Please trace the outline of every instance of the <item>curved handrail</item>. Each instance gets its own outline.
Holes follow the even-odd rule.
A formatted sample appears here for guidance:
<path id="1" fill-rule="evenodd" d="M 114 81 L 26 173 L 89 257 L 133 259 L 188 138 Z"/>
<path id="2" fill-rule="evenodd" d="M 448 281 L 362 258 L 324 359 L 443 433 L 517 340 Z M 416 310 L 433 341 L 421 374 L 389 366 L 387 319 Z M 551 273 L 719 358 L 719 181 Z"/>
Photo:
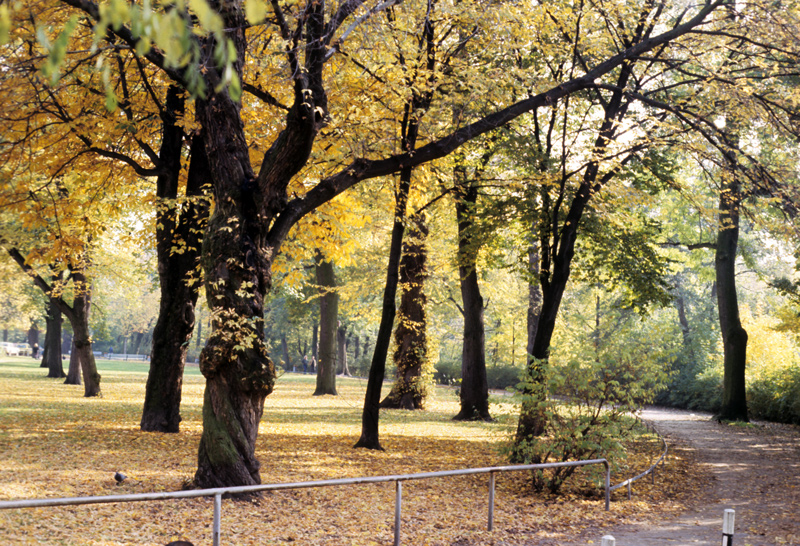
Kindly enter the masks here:
<path id="1" fill-rule="evenodd" d="M 627 479 L 620 483 L 610 487 L 610 491 L 613 491 L 623 487 L 627 486 L 628 490 L 628 499 L 630 500 L 632 495 L 631 486 L 632 483 L 648 475 L 653 474 L 653 480 L 655 480 L 655 472 L 659 464 L 660 464 L 666 459 L 668 452 L 668 445 L 664 437 L 653 426 L 648 423 L 641 421 L 649 430 L 657 435 L 663 443 L 664 449 L 658 460 L 645 471 L 631 478 Z"/>

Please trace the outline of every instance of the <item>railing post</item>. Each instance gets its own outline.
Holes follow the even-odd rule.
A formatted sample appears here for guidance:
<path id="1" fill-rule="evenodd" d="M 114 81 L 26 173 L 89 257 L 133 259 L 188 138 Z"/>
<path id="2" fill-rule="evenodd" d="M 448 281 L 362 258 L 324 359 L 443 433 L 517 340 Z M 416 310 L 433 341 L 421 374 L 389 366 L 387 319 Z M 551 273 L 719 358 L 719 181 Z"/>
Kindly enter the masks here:
<path id="1" fill-rule="evenodd" d="M 394 538 L 394 546 L 400 546 L 401 542 L 400 541 L 401 514 L 402 502 L 402 483 L 400 480 L 396 480 L 396 494 L 395 515 Z"/>
<path id="2" fill-rule="evenodd" d="M 488 531 L 492 531 L 493 529 L 494 503 L 495 499 L 495 474 L 493 471 L 489 473 L 489 497 L 488 520 Z"/>
<path id="3" fill-rule="evenodd" d="M 603 462 L 605 469 L 605 510 L 608 511 L 610 510 L 610 466 L 607 460 Z"/>
<path id="4" fill-rule="evenodd" d="M 222 495 L 218 492 L 214 497 L 214 512 L 213 519 L 212 542 L 213 546 L 220 546 L 220 538 L 221 516 L 221 505 Z"/>
<path id="5" fill-rule="evenodd" d="M 735 511 L 732 509 L 725 509 L 723 519 L 722 546 L 732 546 L 733 542 L 734 529 Z"/>
<path id="6" fill-rule="evenodd" d="M 632 498 L 632 484 L 630 480 L 628 480 L 627 485 L 627 492 L 628 500 L 631 500 Z"/>

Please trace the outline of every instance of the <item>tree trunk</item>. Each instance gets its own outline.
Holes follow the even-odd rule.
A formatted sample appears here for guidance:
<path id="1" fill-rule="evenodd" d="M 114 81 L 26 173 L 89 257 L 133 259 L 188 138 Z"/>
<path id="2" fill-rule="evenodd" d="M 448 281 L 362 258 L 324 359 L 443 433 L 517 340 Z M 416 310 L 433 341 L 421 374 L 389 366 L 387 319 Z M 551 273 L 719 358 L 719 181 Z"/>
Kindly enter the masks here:
<path id="1" fill-rule="evenodd" d="M 311 348 L 312 356 L 315 361 L 318 360 L 318 340 L 319 324 L 317 320 L 314 320 L 312 328 L 312 339 Z"/>
<path id="2" fill-rule="evenodd" d="M 475 237 L 474 216 L 478 193 L 476 184 L 467 179 L 467 175 L 463 168 L 458 167 L 455 171 L 457 189 L 456 204 L 456 212 L 458 225 L 459 273 L 462 299 L 464 324 L 462 348 L 462 359 L 460 401 L 461 405 L 459 413 L 453 418 L 457 420 L 491 420 L 488 405 L 488 385 L 486 373 L 485 348 L 484 305 L 478 282 L 476 266 L 480 244 Z"/>
<path id="3" fill-rule="evenodd" d="M 199 264 L 203 232 L 208 216 L 208 206 L 201 196 L 207 182 L 208 162 L 201 136 L 195 136 L 192 144 L 185 194 L 191 200 L 181 212 L 174 201 L 178 197 L 183 131 L 175 124 L 185 108 L 178 87 L 172 86 L 168 90 L 166 103 L 167 109 L 163 122 L 163 137 L 159 156 L 166 172 L 157 178 L 157 195 L 160 201 L 157 211 L 156 243 L 161 296 L 159 314 L 153 333 L 150 366 L 140 427 L 142 431 L 175 433 L 179 431 L 182 382 L 187 350 L 194 329 L 195 313 L 199 285 L 189 277 Z M 183 252 L 172 252 L 177 245 Z"/>
<path id="4" fill-rule="evenodd" d="M 680 328 L 682 333 L 682 339 L 684 348 L 689 356 L 690 360 L 694 363 L 695 356 L 692 341 L 690 325 L 686 313 L 685 304 L 685 300 L 682 294 L 678 293 L 675 299 L 676 308 L 678 315 Z"/>
<path id="5" fill-rule="evenodd" d="M 285 330 L 284 332 L 281 332 L 281 348 L 283 359 L 283 366 L 285 371 L 288 371 L 291 367 L 293 372 L 297 370 L 292 366 L 290 353 L 287 339 Z"/>
<path id="6" fill-rule="evenodd" d="M 403 246 L 403 252 L 399 266 L 401 292 L 397 326 L 395 330 L 395 346 L 394 361 L 397 368 L 396 379 L 391 391 L 381 403 L 380 408 L 413 409 L 423 409 L 428 387 L 424 383 L 424 373 L 428 367 L 426 300 L 424 283 L 428 276 L 426 264 L 427 258 L 426 239 L 429 232 L 424 212 L 414 216 L 410 223 L 411 228 Z"/>
<path id="7" fill-rule="evenodd" d="M 101 395 L 100 384 L 101 375 L 97 372 L 96 364 L 92 348 L 91 335 L 89 325 L 89 317 L 91 302 L 91 287 L 81 270 L 73 270 L 72 274 L 75 286 L 75 294 L 71 311 L 67 315 L 73 330 L 73 343 L 74 351 L 80 364 L 84 386 L 84 397 L 91 397 Z"/>
<path id="8" fill-rule="evenodd" d="M 45 341 L 44 352 L 42 362 L 48 369 L 48 373 L 47 377 L 56 378 L 66 378 L 63 368 L 63 364 L 61 348 L 61 337 L 62 315 L 57 302 L 50 298 L 47 307 L 47 312 Z"/>
<path id="9" fill-rule="evenodd" d="M 337 329 L 337 359 L 341 368 L 341 374 L 344 376 L 351 376 L 348 366 L 347 355 L 347 347 L 348 343 L 346 326 L 342 325 Z"/>
<path id="10" fill-rule="evenodd" d="M 286 145 L 284 141 L 294 135 L 284 133 L 270 155 L 274 163 L 264 166 L 257 179 L 252 167 L 239 104 L 224 90 L 212 91 L 222 76 L 214 66 L 208 65 L 205 77 L 210 80 L 207 98 L 195 102 L 196 118 L 203 130 L 209 177 L 213 184 L 215 206 L 203 241 L 202 260 L 207 301 L 213 319 L 212 330 L 200 357 L 200 369 L 206 379 L 203 412 L 203 430 L 198 451 L 198 465 L 194 481 L 198 487 L 207 488 L 257 484 L 261 482 L 260 465 L 255 455 L 256 440 L 265 398 L 272 392 L 276 374 L 264 342 L 264 297 L 271 288 L 271 265 L 280 248 L 267 240 L 267 231 L 281 206 L 282 190 L 291 178 L 284 170 L 306 159 L 296 146 Z M 221 13 L 225 16 L 226 33 L 238 58 L 233 67 L 241 79 L 245 47 L 245 29 L 247 24 L 240 4 L 229 3 Z M 212 59 L 213 39 L 202 40 L 205 55 Z M 301 115 L 294 109 L 289 117 Z M 272 177 L 274 165 L 280 172 Z"/>
<path id="11" fill-rule="evenodd" d="M 580 223 L 584 212 L 592 196 L 603 188 L 617 173 L 613 169 L 600 176 L 600 163 L 594 159 L 586 167 L 580 184 L 574 194 L 566 216 L 561 211 L 564 194 L 560 193 L 553 202 L 546 190 L 542 192 L 542 215 L 545 219 L 537 229 L 540 241 L 539 246 L 541 250 L 538 268 L 542 294 L 541 307 L 535 330 L 535 335 L 532 345 L 529 338 L 529 358 L 526 381 L 515 440 L 517 446 L 544 432 L 547 421 L 544 404 L 547 397 L 547 367 L 550 346 L 560 306 L 569 277 Z M 603 156 L 611 142 L 616 138 L 619 122 L 627 112 L 628 106 L 621 91 L 626 87 L 632 73 L 631 64 L 622 64 L 618 77 L 618 88 L 604 104 L 604 118 L 593 144 L 593 156 L 598 158 Z"/>
<path id="12" fill-rule="evenodd" d="M 64 383 L 64 384 L 77 385 L 82 385 L 81 374 L 81 364 L 79 354 L 75 346 L 75 339 L 73 335 L 70 347 L 70 356 L 68 370 Z"/>
<path id="13" fill-rule="evenodd" d="M 529 278 L 528 287 L 528 303 L 526 321 L 527 339 L 526 346 L 527 360 L 529 360 L 534 351 L 534 346 L 542 304 L 542 295 L 540 283 L 540 265 L 539 249 L 538 245 L 534 243 L 529 246 L 528 253 L 528 274 Z"/>
<path id="14" fill-rule="evenodd" d="M 318 253 L 316 263 L 316 273 L 317 283 L 321 294 L 320 299 L 320 321 L 319 344 L 317 359 L 316 389 L 313 395 L 323 395 L 328 394 L 337 395 L 336 386 L 337 350 L 336 345 L 338 321 L 338 294 L 336 290 L 336 284 L 333 263 L 329 261 L 325 261 L 323 256 Z"/>
<path id="15" fill-rule="evenodd" d="M 715 265 L 719 318 L 724 350 L 724 372 L 722 405 L 718 417 L 725 420 L 738 421 L 748 421 L 748 412 L 746 396 L 746 352 L 748 336 L 740 321 L 735 274 L 735 265 L 737 253 L 739 230 L 739 219 L 742 196 L 734 173 L 726 172 L 728 180 L 723 184 L 719 205 L 719 226 L 715 259 Z"/>
<path id="16" fill-rule="evenodd" d="M 360 438 L 354 446 L 383 451 L 379 438 L 379 418 L 381 390 L 385 375 L 385 367 L 396 309 L 395 299 L 399 280 L 399 268 L 404 230 L 404 226 L 411 176 L 411 169 L 404 169 L 400 177 L 400 183 L 397 191 L 394 218 L 387 269 L 387 274 L 383 298 L 381 320 L 369 372 L 362 417 L 362 430 Z"/>

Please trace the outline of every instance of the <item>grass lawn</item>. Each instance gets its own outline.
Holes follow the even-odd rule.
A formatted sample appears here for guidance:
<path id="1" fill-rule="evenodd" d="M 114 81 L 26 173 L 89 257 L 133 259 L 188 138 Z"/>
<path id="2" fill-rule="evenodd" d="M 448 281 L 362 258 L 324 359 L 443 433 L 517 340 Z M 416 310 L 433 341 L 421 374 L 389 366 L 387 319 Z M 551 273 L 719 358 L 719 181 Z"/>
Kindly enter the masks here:
<path id="1" fill-rule="evenodd" d="M 31 357 L 0 358 L 0 499 L 102 495 L 178 490 L 193 476 L 200 433 L 204 381 L 196 366 L 187 366 L 183 390 L 181 433 L 177 434 L 143 433 L 138 429 L 149 363 L 98 360 L 103 397 L 84 399 L 82 386 L 69 386 L 49 378 Z M 507 464 L 497 452 L 513 427 L 516 408 L 501 397 L 490 407 L 496 423 L 462 423 L 449 420 L 458 411 L 458 401 L 452 389 L 437 388 L 426 412 L 381 411 L 381 439 L 386 452 L 351 449 L 360 434 L 360 417 L 366 381 L 337 377 L 338 396 L 312 397 L 315 379 L 312 375 L 286 374 L 277 380 L 274 393 L 267 398 L 257 448 L 264 483 L 409 473 Z M 673 483 L 676 473 L 686 474 L 687 460 L 671 458 L 659 476 L 669 481 L 652 486 L 645 479 L 632 503 L 616 496 L 610 513 L 604 513 L 602 499 L 568 491 L 558 499 L 526 493 L 524 474 L 498 476 L 494 532 L 486 532 L 487 476 L 447 478 L 404 483 L 402 540 L 404 545 L 442 545 L 561 544 L 582 537 L 577 543 L 599 542 L 603 527 L 614 522 L 646 520 L 680 508 L 679 491 L 686 483 Z M 221 544 L 241 546 L 283 544 L 312 545 L 350 545 L 393 544 L 394 483 L 270 492 L 249 501 L 223 500 Z M 171 540 L 190 540 L 197 546 L 211 544 L 212 498 L 173 501 L 10 510 L 0 511 L 0 545 L 44 544 L 87 545 L 162 545 Z M 643 443 L 632 460 L 643 467 L 658 456 L 659 446 Z M 119 470 L 131 478 L 118 487 L 112 477 Z"/>

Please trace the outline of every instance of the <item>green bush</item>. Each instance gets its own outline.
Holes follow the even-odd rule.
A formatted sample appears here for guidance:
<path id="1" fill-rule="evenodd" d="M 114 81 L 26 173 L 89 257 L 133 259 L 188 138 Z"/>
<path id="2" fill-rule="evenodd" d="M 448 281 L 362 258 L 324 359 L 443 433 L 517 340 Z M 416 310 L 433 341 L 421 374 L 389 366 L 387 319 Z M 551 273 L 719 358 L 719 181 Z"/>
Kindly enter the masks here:
<path id="1" fill-rule="evenodd" d="M 441 360 L 436 364 L 433 376 L 434 380 L 437 384 L 444 385 L 454 385 L 460 383 L 461 377 L 461 362 L 452 360 Z"/>
<path id="2" fill-rule="evenodd" d="M 602 458 L 608 459 L 614 469 L 626 460 L 621 442 L 631 434 L 635 422 L 629 417 L 645 404 L 653 401 L 657 392 L 665 387 L 669 375 L 659 362 L 646 359 L 635 351 L 621 352 L 613 359 L 609 353 L 601 354 L 594 360 L 572 359 L 563 364 L 544 364 L 547 374 L 547 393 L 559 395 L 559 399 L 552 398 L 522 400 L 543 412 L 546 417 L 545 433 L 537 437 L 515 438 L 509 449 L 509 455 L 512 462 L 523 464 L 536 464 Z M 554 493 L 558 492 L 564 482 L 574 474 L 578 467 L 562 467 L 547 472 L 535 471 L 532 476 L 532 485 L 535 490 L 547 489 Z M 541 387 L 530 383 L 522 383 L 521 392 L 541 392 Z"/>
<path id="3" fill-rule="evenodd" d="M 752 381 L 748 386 L 747 394 L 749 410 L 753 417 L 771 421 L 795 424 L 800 424 L 800 369 L 794 368 L 787 370 L 778 370 L 769 374 L 764 374 Z"/>
<path id="4" fill-rule="evenodd" d="M 488 388 L 493 389 L 504 390 L 514 388 L 519 384 L 523 370 L 521 367 L 506 365 L 492 366 L 487 368 L 487 376 Z"/>

